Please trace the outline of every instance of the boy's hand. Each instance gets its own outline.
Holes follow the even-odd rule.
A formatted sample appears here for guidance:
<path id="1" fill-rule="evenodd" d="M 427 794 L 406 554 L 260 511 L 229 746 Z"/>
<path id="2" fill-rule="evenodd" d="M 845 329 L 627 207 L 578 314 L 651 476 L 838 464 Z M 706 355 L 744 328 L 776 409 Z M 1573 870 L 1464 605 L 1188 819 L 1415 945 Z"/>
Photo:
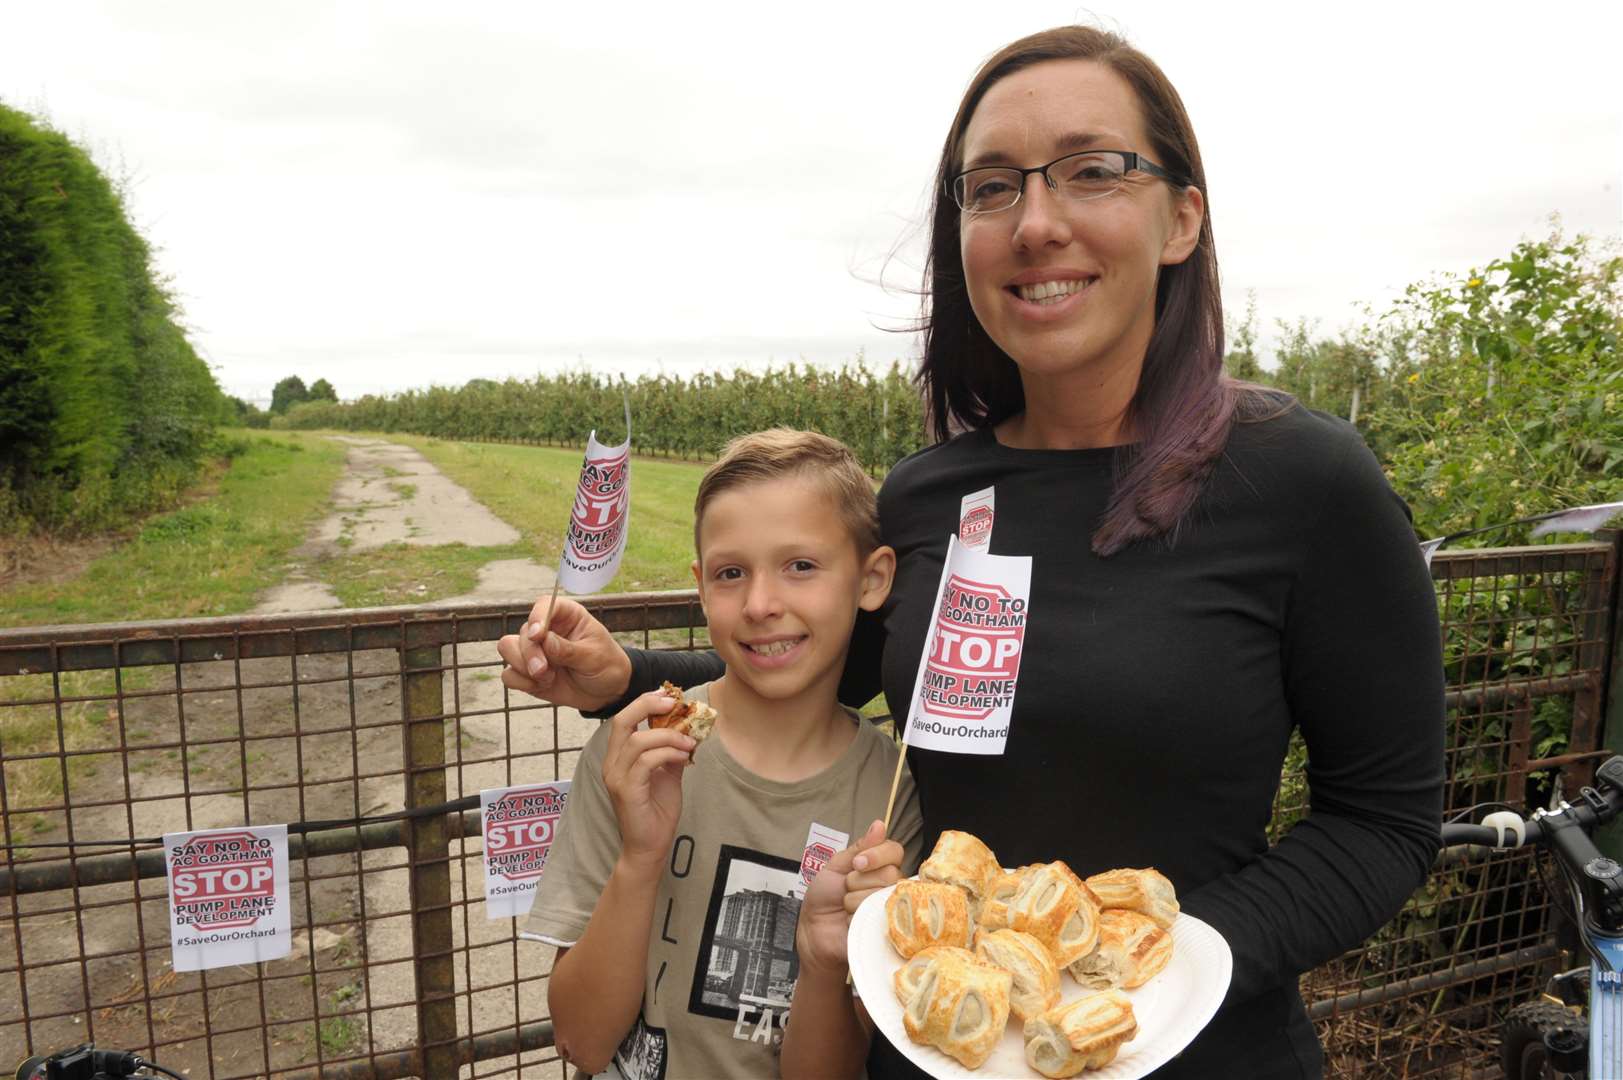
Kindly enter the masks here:
<path id="1" fill-rule="evenodd" d="M 802 967 L 843 979 L 848 968 L 847 937 L 851 916 L 866 897 L 900 879 L 901 845 L 885 838 L 883 821 L 876 820 L 855 844 L 838 853 L 826 863 L 808 888 L 797 922 L 796 945 Z"/>
<path id="2" fill-rule="evenodd" d="M 577 601 L 560 597 L 553 607 L 549 627 L 542 642 L 542 621 L 547 618 L 548 600 L 538 600 L 520 634 L 502 636 L 497 650 L 507 665 L 501 679 L 507 687 L 553 703 L 588 711 L 600 709 L 623 696 L 629 684 L 632 669 L 628 655 L 602 624 Z"/>
<path id="3" fill-rule="evenodd" d="M 603 765 L 604 781 L 613 804 L 622 839 L 621 859 L 634 867 L 657 872 L 670 853 L 682 806 L 681 792 L 682 774 L 697 743 L 690 737 L 669 729 L 635 730 L 647 717 L 668 711 L 675 701 L 661 692 L 644 693 L 613 718 Z"/>

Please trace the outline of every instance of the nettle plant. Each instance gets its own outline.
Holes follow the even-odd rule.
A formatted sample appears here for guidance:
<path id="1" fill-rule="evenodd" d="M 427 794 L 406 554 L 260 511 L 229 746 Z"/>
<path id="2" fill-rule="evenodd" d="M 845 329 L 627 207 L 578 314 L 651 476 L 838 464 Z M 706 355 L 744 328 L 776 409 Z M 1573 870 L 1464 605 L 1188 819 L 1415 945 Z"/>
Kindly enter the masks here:
<path id="1" fill-rule="evenodd" d="M 1397 490 L 1409 501 L 1423 537 L 1502 522 L 1561 507 L 1617 500 L 1623 477 L 1623 256 L 1581 236 L 1569 242 L 1558 233 L 1543 241 L 1524 241 L 1508 256 L 1466 276 L 1413 286 L 1369 334 L 1385 356 L 1386 392 L 1371 411 L 1367 434 Z M 1505 544 L 1521 537 L 1497 536 L 1492 542 Z"/>

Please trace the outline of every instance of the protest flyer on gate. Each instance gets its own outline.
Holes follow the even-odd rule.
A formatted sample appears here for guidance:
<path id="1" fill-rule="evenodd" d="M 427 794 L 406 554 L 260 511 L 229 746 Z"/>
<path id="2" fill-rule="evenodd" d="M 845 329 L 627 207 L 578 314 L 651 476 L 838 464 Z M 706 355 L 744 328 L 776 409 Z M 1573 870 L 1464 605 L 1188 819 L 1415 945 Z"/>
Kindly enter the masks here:
<path id="1" fill-rule="evenodd" d="M 629 412 L 627 413 L 627 441 L 615 447 L 605 447 L 597 441 L 595 430 L 590 434 L 560 564 L 559 583 L 561 588 L 575 596 L 596 592 L 609 584 L 617 573 L 626 543 L 629 520 Z"/>
<path id="2" fill-rule="evenodd" d="M 267 961 L 289 956 L 292 946 L 287 834 L 286 825 L 229 828 L 164 834 L 164 847 L 167 864 L 173 970 L 183 972 Z"/>
<path id="3" fill-rule="evenodd" d="M 571 781 L 563 780 L 539 784 L 482 790 L 481 797 L 487 919 L 517 918 L 529 912 L 567 799 Z"/>
<path id="4" fill-rule="evenodd" d="M 968 549 L 951 537 L 926 645 L 917 677 L 908 735 L 910 746 L 952 752 L 991 755 L 1004 752 L 1015 695 L 1030 600 L 1031 558 L 1027 556 L 998 556 Z"/>

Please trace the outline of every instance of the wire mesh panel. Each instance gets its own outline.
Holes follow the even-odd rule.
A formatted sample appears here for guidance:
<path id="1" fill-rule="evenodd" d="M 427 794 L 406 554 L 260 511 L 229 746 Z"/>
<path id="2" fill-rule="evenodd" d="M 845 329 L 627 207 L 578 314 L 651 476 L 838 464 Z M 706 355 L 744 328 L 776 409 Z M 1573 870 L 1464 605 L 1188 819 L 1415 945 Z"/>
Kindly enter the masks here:
<path id="1" fill-rule="evenodd" d="M 545 996 L 552 950 L 517 938 L 512 919 L 490 920 L 484 911 L 478 800 L 480 789 L 568 777 L 595 720 L 504 692 L 494 640 L 520 627 L 529 609 L 464 606 L 0 632 L 0 907 L 0 1060 L 84 1043 L 131 1049 L 194 1077 L 236 1078 L 320 1072 L 337 1076 L 564 1076 L 552 1046 Z M 294 950 L 290 958 L 182 974 L 172 969 L 162 833 L 236 825 L 289 823 Z M 608 597 L 592 606 L 629 644 L 692 648 L 697 605 L 681 595 Z"/>
<path id="2" fill-rule="evenodd" d="M 596 722 L 503 690 L 494 642 L 526 619 L 527 607 L 443 606 L 0 632 L 0 1015 L 0 1060 L 92 1041 L 136 1051 L 198 1078 L 322 1074 L 347 1077 L 564 1076 L 552 1047 L 546 995 L 553 950 L 517 937 L 513 920 L 486 917 L 477 795 L 484 788 L 568 778 Z M 1447 667 L 1448 805 L 1452 812 L 1491 801 L 1526 809 L 1587 781 L 1595 760 L 1615 582 L 1615 548 L 1608 543 L 1439 555 L 1434 564 Z M 1493 1058 L 1503 1011 L 1535 995 L 1563 959 L 1540 878 L 1525 853 L 1479 862 L 1446 861 L 1395 920 L 1364 946 L 1304 976 L 1303 989 L 1335 1077 L 1475 1077 Z M 193 974 L 171 969 L 163 853 L 155 839 L 168 831 L 289 822 L 295 950 L 287 959 Z M 589 606 L 629 644 L 682 649 L 707 644 L 693 593 L 601 597 Z M 1307 808 L 1303 749 L 1296 745 L 1282 777 L 1274 831 L 1286 830 Z"/>
<path id="3" fill-rule="evenodd" d="M 1433 564 L 1443 636 L 1446 683 L 1446 815 L 1501 803 L 1524 814 L 1591 781 L 1598 758 L 1601 695 L 1608 659 L 1616 558 L 1611 544 L 1587 544 L 1440 554 Z M 1476 1077 L 1498 1062 L 1498 1027 L 1509 1007 L 1537 997 L 1555 971 L 1587 962 L 1560 948 L 1543 878 L 1530 850 L 1468 861 L 1449 851 L 1399 916 L 1364 945 L 1304 976 L 1302 990 L 1325 1046 L 1329 1074 L 1350 1077 Z M 1301 815 L 1307 796 L 1299 745 L 1282 781 L 1276 829 Z"/>

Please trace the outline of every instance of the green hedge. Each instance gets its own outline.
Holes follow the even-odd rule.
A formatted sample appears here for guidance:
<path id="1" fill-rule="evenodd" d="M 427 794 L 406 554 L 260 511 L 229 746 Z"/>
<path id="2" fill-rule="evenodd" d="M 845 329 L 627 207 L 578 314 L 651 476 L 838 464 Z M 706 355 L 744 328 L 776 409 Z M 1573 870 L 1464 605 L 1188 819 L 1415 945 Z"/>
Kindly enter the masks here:
<path id="1" fill-rule="evenodd" d="M 152 265 L 151 250 L 129 223 L 122 198 L 79 147 L 26 114 L 0 105 L 0 530 L 15 531 L 34 525 L 68 530 L 104 527 L 124 513 L 157 505 L 194 478 L 228 401 L 178 326 L 174 306 Z"/>

